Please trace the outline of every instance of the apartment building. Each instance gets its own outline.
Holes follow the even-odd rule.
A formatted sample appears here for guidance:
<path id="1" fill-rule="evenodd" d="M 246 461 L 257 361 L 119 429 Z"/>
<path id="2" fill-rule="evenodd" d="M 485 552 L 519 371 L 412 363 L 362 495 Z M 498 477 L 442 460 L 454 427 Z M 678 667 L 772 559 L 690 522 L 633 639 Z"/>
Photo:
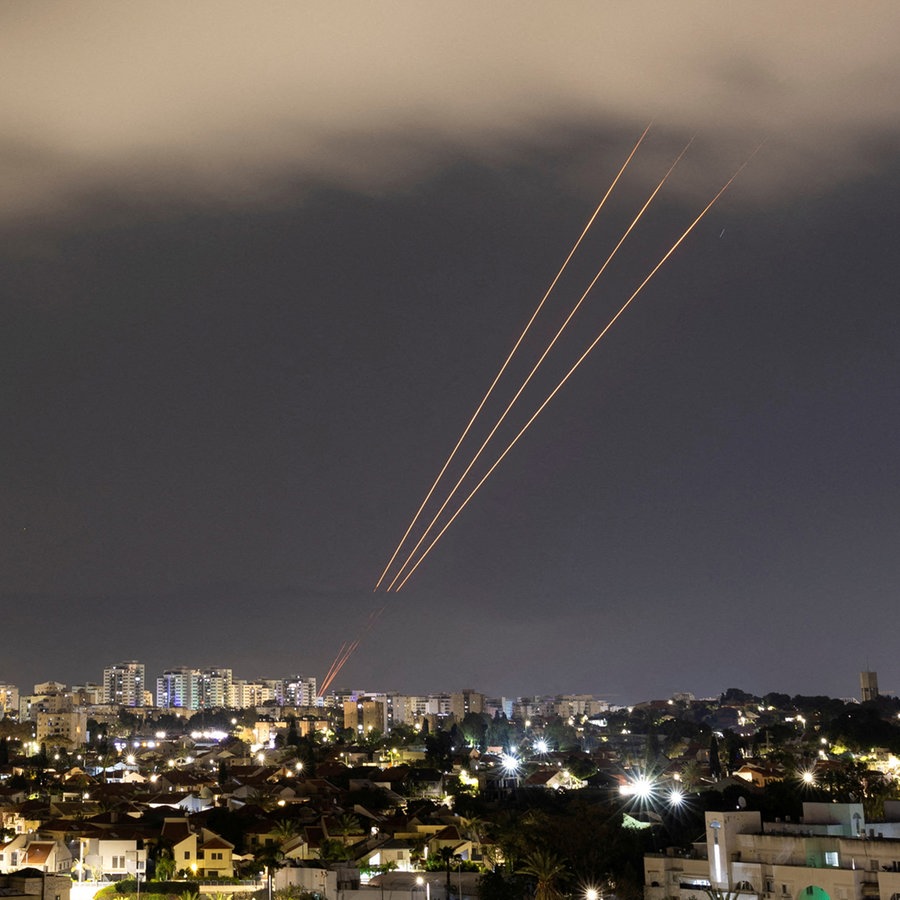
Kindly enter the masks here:
<path id="1" fill-rule="evenodd" d="M 767 900 L 896 900 L 900 895 L 900 802 L 885 803 L 886 822 L 866 825 L 862 804 L 805 803 L 801 822 L 779 821 L 763 824 L 759 813 L 741 810 L 705 813 L 705 842 L 697 842 L 688 854 L 671 849 L 665 854 L 645 855 L 645 900 L 693 900 L 709 890 Z"/>

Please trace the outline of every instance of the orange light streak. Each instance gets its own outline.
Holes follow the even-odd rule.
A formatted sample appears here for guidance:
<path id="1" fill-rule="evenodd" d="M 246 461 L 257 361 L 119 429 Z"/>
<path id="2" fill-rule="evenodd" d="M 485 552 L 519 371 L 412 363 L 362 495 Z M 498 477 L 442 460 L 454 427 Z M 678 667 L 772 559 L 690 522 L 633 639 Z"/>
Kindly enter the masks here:
<path id="1" fill-rule="evenodd" d="M 662 266 L 672 255 L 749 163 L 757 151 L 745 162 L 744 162 L 682 234 L 655 266 L 592 342 L 553 390 L 542 403 L 468 495 L 460 506 L 432 541 L 397 587 L 395 592 L 400 591 L 447 530 L 513 447 L 606 334 Z"/>
<path id="2" fill-rule="evenodd" d="M 347 645 L 347 641 L 343 641 L 340 647 L 338 653 L 327 671 L 322 683 L 329 683 L 336 667 Z"/>
<path id="3" fill-rule="evenodd" d="M 333 665 L 333 669 L 327 677 L 320 689 L 320 696 L 323 696 L 354 651 L 359 646 L 360 640 L 356 639 L 348 644 L 342 656 L 340 653 L 338 658 Z"/>
<path id="4" fill-rule="evenodd" d="M 385 605 L 373 610 L 370 613 L 363 632 L 360 637 L 349 643 L 343 642 L 335 659 L 332 663 L 318 691 L 318 696 L 323 696 L 346 663 L 359 646 L 363 638 L 375 625 L 385 610 Z"/>
<path id="5" fill-rule="evenodd" d="M 624 242 L 633 230 L 691 145 L 690 141 L 677 157 L 639 211 L 593 278 L 539 358 L 457 481 L 387 588 L 389 592 L 401 577 L 403 573 L 475 464 L 555 345 Z"/>
<path id="6" fill-rule="evenodd" d="M 644 130 L 590 218 L 569 253 L 498 372 L 455 445 L 437 476 L 380 576 L 373 590 L 377 591 L 386 576 L 436 488 L 493 391 L 556 285 L 627 167 L 652 126 L 652 121 Z"/>

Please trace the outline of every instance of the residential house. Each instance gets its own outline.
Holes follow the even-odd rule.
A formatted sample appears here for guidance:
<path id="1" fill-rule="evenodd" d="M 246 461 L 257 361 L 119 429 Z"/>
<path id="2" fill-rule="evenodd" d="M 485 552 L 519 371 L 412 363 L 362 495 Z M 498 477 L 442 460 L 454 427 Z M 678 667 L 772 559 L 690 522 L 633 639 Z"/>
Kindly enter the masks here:
<path id="1" fill-rule="evenodd" d="M 208 829 L 193 830 L 187 819 L 165 818 L 161 833 L 161 839 L 171 844 L 176 872 L 186 871 L 199 878 L 213 878 L 232 877 L 234 873 L 233 852 L 235 846 Z"/>
<path id="2" fill-rule="evenodd" d="M 0 870 L 14 870 L 23 866 L 24 850 L 29 838 L 27 834 L 17 834 L 9 840 L 4 842 L 0 840 Z"/>
<path id="3" fill-rule="evenodd" d="M 82 844 L 83 863 L 87 871 L 94 879 L 119 880 L 129 877 L 145 876 L 147 853 L 142 839 L 132 836 L 126 836 L 127 831 L 123 828 L 114 832 L 105 833 L 101 832 L 96 836 L 83 839 Z"/>
<path id="4" fill-rule="evenodd" d="M 586 781 L 578 778 L 566 769 L 547 767 L 543 767 L 530 774 L 524 781 L 525 787 L 540 787 L 550 790 L 573 790 L 582 788 L 586 786 Z"/>
<path id="5" fill-rule="evenodd" d="M 453 855 L 467 860 L 472 858 L 473 846 L 472 841 L 460 835 L 458 828 L 454 825 L 447 825 L 427 840 L 427 853 L 428 857 L 440 855 L 442 849 L 449 849 Z"/>
<path id="6" fill-rule="evenodd" d="M 61 841 L 36 839 L 32 838 L 26 844 L 24 848 L 20 853 L 18 863 L 20 867 L 34 868 L 41 872 L 52 873 L 69 873 L 72 867 L 73 859 L 68 847 Z"/>

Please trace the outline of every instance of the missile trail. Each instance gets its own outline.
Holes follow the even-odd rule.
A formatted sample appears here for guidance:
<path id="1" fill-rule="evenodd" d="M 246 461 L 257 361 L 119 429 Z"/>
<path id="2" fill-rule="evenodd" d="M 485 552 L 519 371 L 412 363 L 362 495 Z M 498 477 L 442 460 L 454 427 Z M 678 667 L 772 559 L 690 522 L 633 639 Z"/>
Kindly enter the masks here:
<path id="1" fill-rule="evenodd" d="M 457 481 L 387 588 L 388 592 L 394 587 L 463 482 L 521 395 L 600 278 L 622 245 L 633 230 L 691 145 L 690 141 L 677 157 L 639 211 L 593 278 L 541 355 Z"/>
<path id="2" fill-rule="evenodd" d="M 360 641 L 356 639 L 348 645 L 343 655 L 339 655 L 339 659 L 337 660 L 333 670 L 330 675 L 323 684 L 321 690 L 322 696 L 326 692 L 348 659 L 359 645 Z"/>
<path id="3" fill-rule="evenodd" d="M 531 327 L 601 210 L 649 131 L 652 123 L 646 127 L 615 177 L 566 258 L 501 367 L 449 455 L 380 576 L 373 590 L 377 591 L 394 562 L 434 491 L 493 391 Z"/>
<path id="4" fill-rule="evenodd" d="M 347 642 L 343 641 L 340 647 L 338 653 L 327 671 L 325 676 L 322 680 L 322 684 L 329 683 L 331 680 L 336 667 L 347 646 Z"/>
<path id="5" fill-rule="evenodd" d="M 343 642 L 335 659 L 332 663 L 318 691 L 319 695 L 323 697 L 328 688 L 332 684 L 343 667 L 359 646 L 363 638 L 375 625 L 387 607 L 383 605 L 379 608 L 373 609 L 370 613 L 361 635 L 352 642 Z"/>
<path id="6" fill-rule="evenodd" d="M 636 289 L 615 314 L 534 413 L 468 495 L 456 511 L 431 542 L 394 591 L 399 592 L 455 520 L 504 458 L 578 368 L 662 266 L 672 255 L 739 175 L 744 170 L 759 148 L 743 163 L 657 263 Z"/>
<path id="7" fill-rule="evenodd" d="M 344 664 L 355 649 L 355 646 L 358 645 L 358 641 L 353 641 L 348 644 L 345 642 L 340 653 L 333 663 L 328 675 L 324 681 L 320 690 L 323 695 L 332 683 Z"/>

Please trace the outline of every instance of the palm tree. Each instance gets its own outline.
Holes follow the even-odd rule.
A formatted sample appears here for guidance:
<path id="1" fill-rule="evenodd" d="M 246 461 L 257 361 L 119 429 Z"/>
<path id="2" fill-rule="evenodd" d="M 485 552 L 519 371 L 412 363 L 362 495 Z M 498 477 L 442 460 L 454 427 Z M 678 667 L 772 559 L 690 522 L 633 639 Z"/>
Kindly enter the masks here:
<path id="1" fill-rule="evenodd" d="M 451 862 L 462 860 L 460 856 L 454 853 L 451 847 L 443 846 L 438 849 L 438 855 L 444 864 L 446 869 L 447 892 L 448 898 L 451 891 Z"/>
<path id="2" fill-rule="evenodd" d="M 170 880 L 174 874 L 176 863 L 168 849 L 163 848 L 158 851 L 155 866 L 155 876 L 157 880 L 164 881 Z"/>
<path id="3" fill-rule="evenodd" d="M 483 838 L 486 825 L 485 821 L 481 818 L 477 816 L 469 817 L 459 816 L 460 829 L 471 842 L 476 845 L 480 845 Z"/>
<path id="4" fill-rule="evenodd" d="M 416 869 L 419 869 L 425 858 L 425 839 L 420 837 L 412 840 L 410 853 L 411 861 Z"/>
<path id="5" fill-rule="evenodd" d="M 276 835 L 283 844 L 299 834 L 299 826 L 295 819 L 284 819 L 277 822 L 271 832 Z"/>
<path id="6" fill-rule="evenodd" d="M 688 762 L 682 767 L 681 774 L 681 781 L 685 791 L 692 792 L 697 786 L 701 779 L 701 768 L 698 762 L 692 760 Z"/>
<path id="7" fill-rule="evenodd" d="M 323 838 L 320 844 L 319 851 L 319 858 L 324 861 L 329 862 L 337 862 L 346 861 L 351 851 L 340 840 L 333 838 Z"/>
<path id="8" fill-rule="evenodd" d="M 362 828 L 359 819 L 353 813 L 343 813 L 336 819 L 337 831 L 342 835 L 345 844 L 349 835 L 362 833 Z"/>
<path id="9" fill-rule="evenodd" d="M 526 856 L 519 871 L 524 874 L 534 877 L 537 882 L 534 896 L 536 900 L 559 900 L 563 896 L 557 887 L 558 878 L 566 871 L 563 861 L 549 850 L 536 849 Z"/>

